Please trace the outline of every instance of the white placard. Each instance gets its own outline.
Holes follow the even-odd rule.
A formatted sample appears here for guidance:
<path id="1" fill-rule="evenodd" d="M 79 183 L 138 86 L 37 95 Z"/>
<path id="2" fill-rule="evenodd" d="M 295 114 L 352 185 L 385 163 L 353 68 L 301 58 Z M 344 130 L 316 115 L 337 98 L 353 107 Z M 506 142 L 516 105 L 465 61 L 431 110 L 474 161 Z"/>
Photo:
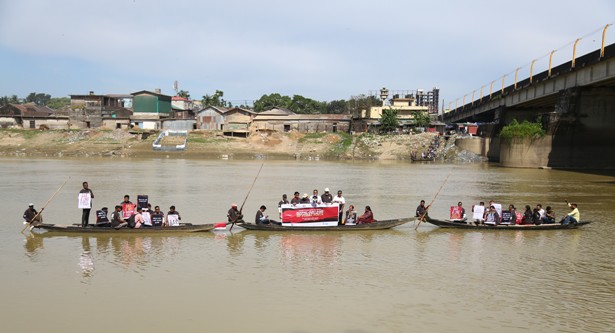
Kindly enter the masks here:
<path id="1" fill-rule="evenodd" d="M 81 209 L 91 209 L 92 205 L 91 194 L 88 192 L 84 193 L 79 193 L 78 198 L 78 208 Z"/>

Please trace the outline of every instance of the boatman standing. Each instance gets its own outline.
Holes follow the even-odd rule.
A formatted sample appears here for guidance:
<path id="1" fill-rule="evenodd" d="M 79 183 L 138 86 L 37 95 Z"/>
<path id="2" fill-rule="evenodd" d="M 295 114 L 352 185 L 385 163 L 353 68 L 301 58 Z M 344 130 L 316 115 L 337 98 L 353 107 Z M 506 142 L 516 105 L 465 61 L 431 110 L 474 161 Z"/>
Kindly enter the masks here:
<path id="1" fill-rule="evenodd" d="M 83 188 L 80 190 L 78 200 L 79 198 L 79 208 L 83 209 L 82 216 L 82 227 L 86 227 L 89 222 L 89 217 L 92 206 L 92 200 L 94 197 L 93 193 L 89 186 L 87 182 L 82 183 Z"/>

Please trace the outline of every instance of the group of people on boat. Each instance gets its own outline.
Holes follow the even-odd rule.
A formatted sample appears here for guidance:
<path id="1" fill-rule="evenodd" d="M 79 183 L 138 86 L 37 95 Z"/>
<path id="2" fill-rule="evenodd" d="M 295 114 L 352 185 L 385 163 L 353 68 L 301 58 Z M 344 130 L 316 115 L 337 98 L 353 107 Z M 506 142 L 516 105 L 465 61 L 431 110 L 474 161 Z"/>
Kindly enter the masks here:
<path id="1" fill-rule="evenodd" d="M 506 210 L 501 208 L 501 204 L 496 204 L 492 199 L 486 207 L 483 202 L 472 206 L 473 223 L 477 225 L 530 225 L 553 224 L 558 223 L 556 215 L 552 207 L 548 205 L 545 210 L 540 202 L 533 208 L 529 205 L 525 205 L 523 212 L 518 211 L 514 204 L 510 204 Z M 580 221 L 580 214 L 576 203 L 571 203 L 566 200 L 566 203 L 570 209 L 570 212 L 563 216 L 559 222 L 561 225 L 575 224 Z M 458 202 L 457 207 L 451 207 L 451 221 L 459 223 L 467 223 L 468 219 L 464 208 L 462 202 Z M 418 215 L 421 205 L 417 210 Z"/>
<path id="2" fill-rule="evenodd" d="M 283 194 L 281 199 L 278 203 L 279 218 L 282 219 L 282 205 L 310 205 L 314 207 L 321 206 L 338 205 L 339 209 L 338 216 L 338 225 L 350 225 L 370 223 L 375 222 L 374 216 L 370 206 L 365 206 L 365 211 L 362 215 L 358 216 L 354 205 L 349 205 L 347 210 L 343 211 L 346 205 L 346 200 L 343 196 L 342 190 L 338 190 L 335 196 L 331 194 L 329 188 L 325 188 L 323 194 L 319 195 L 318 189 L 314 189 L 311 196 L 305 193 L 301 196 L 300 192 L 296 191 L 289 202 L 287 194 Z M 271 219 L 265 213 L 266 209 L 266 205 L 261 205 L 257 211 L 255 217 L 255 224 L 280 224 L 281 222 Z M 235 222 L 242 217 L 237 209 L 237 205 L 233 203 L 231 208 L 227 214 L 229 223 Z"/>
<path id="3" fill-rule="evenodd" d="M 161 211 L 159 206 L 154 206 L 153 211 L 147 195 L 141 195 L 137 196 L 137 205 L 130 200 L 130 196 L 126 194 L 121 202 L 115 206 L 113 211 L 109 216 L 109 211 L 107 207 L 103 207 L 96 211 L 96 227 L 112 227 L 118 229 L 125 227 L 138 229 L 145 227 L 178 226 L 181 216 L 173 204 L 166 215 Z M 87 182 L 83 182 L 83 187 L 79 193 L 79 208 L 83 209 L 81 226 L 85 228 L 89 226 L 89 217 L 93 202 L 94 195 Z"/>

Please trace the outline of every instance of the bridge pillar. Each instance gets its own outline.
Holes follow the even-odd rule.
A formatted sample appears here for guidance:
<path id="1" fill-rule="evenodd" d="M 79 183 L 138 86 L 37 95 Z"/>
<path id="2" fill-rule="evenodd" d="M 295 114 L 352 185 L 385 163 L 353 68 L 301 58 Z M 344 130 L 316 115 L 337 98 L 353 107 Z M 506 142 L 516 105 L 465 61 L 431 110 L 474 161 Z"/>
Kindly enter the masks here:
<path id="1" fill-rule="evenodd" d="M 609 87 L 587 87 L 576 90 L 562 92 L 555 109 L 555 119 L 551 119 L 553 136 L 551 153 L 549 155 L 549 166 L 569 168 L 589 168 L 602 169 L 607 168 L 611 169 L 615 168 L 615 88 Z"/>

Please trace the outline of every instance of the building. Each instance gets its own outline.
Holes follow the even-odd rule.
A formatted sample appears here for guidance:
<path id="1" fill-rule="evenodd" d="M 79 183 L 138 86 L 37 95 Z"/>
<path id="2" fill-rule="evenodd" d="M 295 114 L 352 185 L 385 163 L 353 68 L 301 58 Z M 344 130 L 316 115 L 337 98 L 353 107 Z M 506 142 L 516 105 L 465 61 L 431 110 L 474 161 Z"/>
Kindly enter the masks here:
<path id="1" fill-rule="evenodd" d="M 197 129 L 208 130 L 222 130 L 224 123 L 224 113 L 230 108 L 213 106 L 209 106 L 197 112 L 196 117 L 196 125 Z"/>
<path id="2" fill-rule="evenodd" d="M 410 91 L 392 91 L 391 95 L 388 89 L 384 88 L 379 91 L 379 96 L 382 101 L 382 105 L 376 106 L 372 106 L 366 109 L 355 110 L 352 115 L 353 122 L 352 126 L 352 130 L 360 132 L 375 130 L 380 126 L 380 122 L 384 110 L 391 109 L 396 110 L 401 130 L 407 130 L 417 124 L 414 116 L 416 112 L 421 112 L 426 114 L 437 113 L 438 109 L 439 88 L 435 88 L 431 91 L 426 93 L 422 90 Z M 391 99 L 387 98 L 392 95 Z"/>
<path id="3" fill-rule="evenodd" d="M 172 97 L 170 96 L 161 94 L 160 89 L 156 89 L 156 91 L 152 92 L 144 90 L 130 94 L 134 97 L 133 105 L 134 111 L 133 116 L 137 118 L 139 117 L 150 118 L 157 118 L 159 119 L 169 117 L 172 111 Z"/>
<path id="4" fill-rule="evenodd" d="M 33 103 L 29 103 L 25 104 L 8 104 L 0 107 L 0 128 L 19 127 L 26 129 L 65 129 L 69 128 L 69 117 L 54 115 L 54 110 L 51 109 L 45 106 L 39 106 Z"/>
<path id="5" fill-rule="evenodd" d="M 288 132 L 293 130 L 306 133 L 309 132 L 350 132 L 351 116 L 342 114 L 297 114 L 289 110 L 280 108 L 273 109 L 256 114 L 252 122 L 251 130 L 256 131 L 269 131 Z"/>
<path id="6" fill-rule="evenodd" d="M 71 127 L 76 128 L 80 128 L 103 127 L 103 118 L 128 117 L 132 114 L 133 95 L 113 94 L 100 95 L 96 94 L 91 90 L 88 95 L 70 95 L 71 101 L 71 105 L 67 112 L 70 122 Z"/>

